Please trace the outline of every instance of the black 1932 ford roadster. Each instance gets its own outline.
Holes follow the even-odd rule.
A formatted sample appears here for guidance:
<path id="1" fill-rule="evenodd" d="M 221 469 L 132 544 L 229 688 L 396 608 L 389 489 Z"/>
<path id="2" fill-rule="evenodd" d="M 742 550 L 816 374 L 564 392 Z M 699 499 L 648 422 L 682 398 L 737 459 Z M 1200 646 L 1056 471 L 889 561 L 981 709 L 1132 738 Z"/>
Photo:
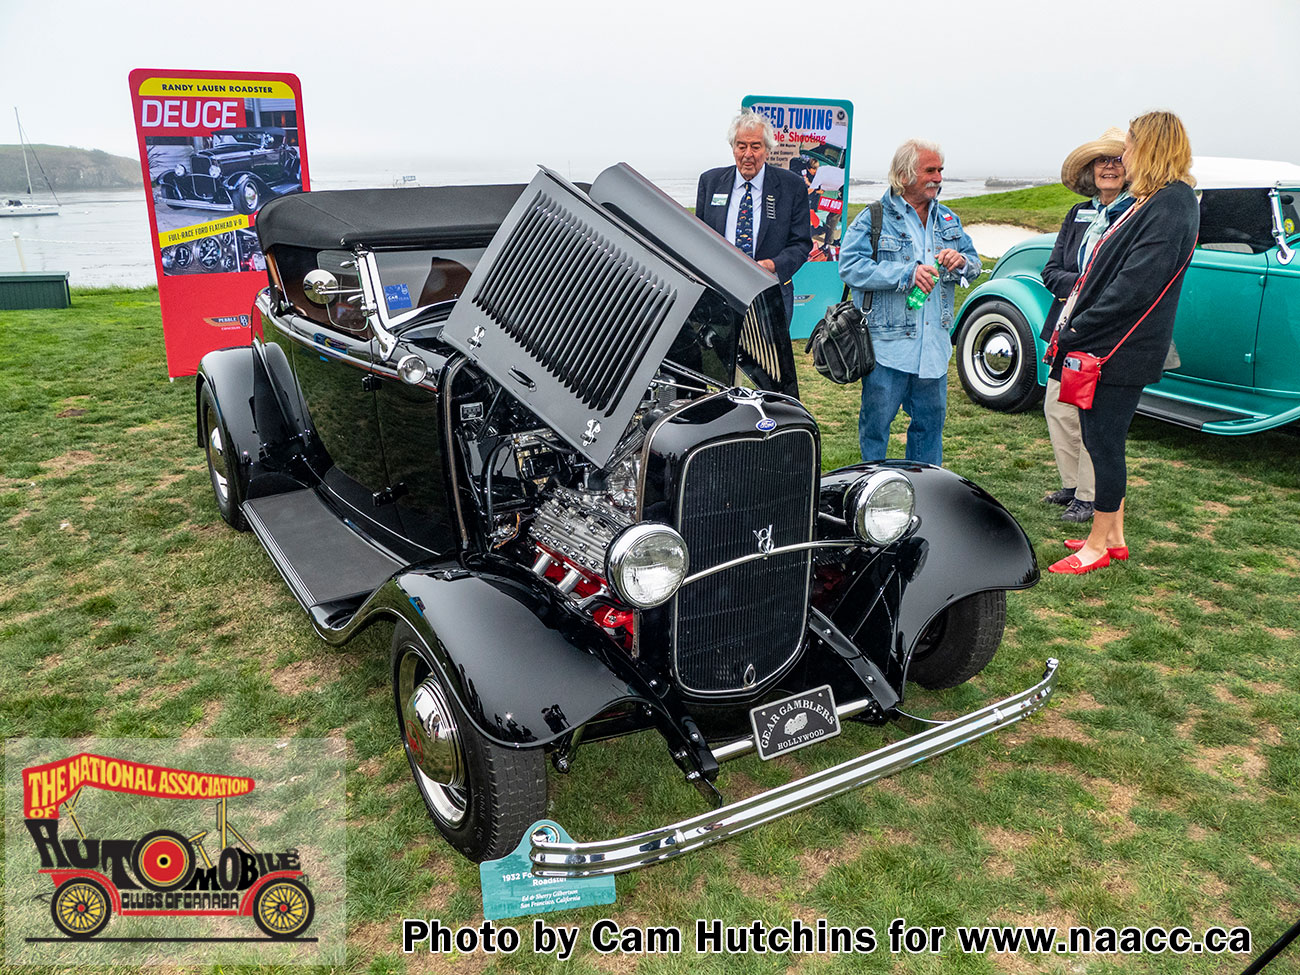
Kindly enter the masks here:
<path id="1" fill-rule="evenodd" d="M 206 355 L 197 378 L 197 423 L 220 513 L 235 528 L 252 528 L 324 640 L 337 645 L 374 621 L 393 622 L 392 679 L 398 726 L 418 789 L 447 841 L 473 860 L 502 857 L 546 811 L 546 760 L 568 773 L 582 744 L 653 728 L 686 778 L 720 808 L 634 836 L 566 844 L 539 833 L 531 838 L 534 873 L 551 876 L 625 872 L 707 845 L 942 753 L 1038 710 L 1054 688 L 1055 660 L 1039 683 L 1005 700 L 754 797 L 725 805 L 714 784 L 722 761 L 754 751 L 768 759 L 837 733 L 845 717 L 880 723 L 897 716 L 907 678 L 932 689 L 965 682 L 989 663 L 1003 635 L 1006 590 L 1033 586 L 1039 575 L 1030 543 L 1013 517 L 977 485 L 940 468 L 889 461 L 821 473 L 819 427 L 798 400 L 734 386 L 737 366 L 764 387 L 779 380 L 772 324 L 783 310 L 777 281 L 625 165 L 614 166 L 584 190 L 543 169 L 529 185 L 312 192 L 271 201 L 257 222 L 272 284 L 256 299 L 253 345 Z"/>
<path id="2" fill-rule="evenodd" d="M 171 209 L 190 208 L 256 213 L 266 201 L 279 196 L 300 191 L 302 187 L 301 162 L 298 149 L 288 144 L 286 131 L 280 127 L 221 130 L 211 135 L 211 146 L 192 153 L 188 166 L 178 162 L 174 170 L 163 173 L 155 179 L 162 201 Z"/>

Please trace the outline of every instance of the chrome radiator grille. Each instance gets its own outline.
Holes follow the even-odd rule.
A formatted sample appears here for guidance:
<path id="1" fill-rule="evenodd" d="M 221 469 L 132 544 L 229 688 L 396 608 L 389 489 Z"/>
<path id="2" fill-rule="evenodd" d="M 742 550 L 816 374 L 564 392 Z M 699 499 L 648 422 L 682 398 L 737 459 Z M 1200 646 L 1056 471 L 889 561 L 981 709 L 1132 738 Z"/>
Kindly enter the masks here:
<path id="1" fill-rule="evenodd" d="M 807 430 L 789 430 L 761 439 L 734 440 L 707 446 L 690 457 L 683 472 L 678 528 L 687 543 L 693 572 L 761 551 L 764 545 L 775 548 L 811 540 L 817 479 L 815 441 Z M 806 550 L 747 562 L 683 588 L 675 599 L 673 650 L 678 679 L 687 690 L 702 694 L 732 693 L 757 684 L 777 673 L 797 652 L 805 627 L 812 554 Z"/>

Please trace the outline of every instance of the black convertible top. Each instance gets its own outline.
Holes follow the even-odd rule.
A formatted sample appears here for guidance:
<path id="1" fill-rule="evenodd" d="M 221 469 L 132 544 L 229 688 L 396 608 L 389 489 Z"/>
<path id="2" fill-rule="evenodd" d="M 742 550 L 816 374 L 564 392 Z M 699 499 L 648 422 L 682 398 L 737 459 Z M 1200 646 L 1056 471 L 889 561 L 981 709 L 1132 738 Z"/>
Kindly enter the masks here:
<path id="1" fill-rule="evenodd" d="M 320 191 L 289 195 L 269 201 L 257 214 L 256 227 L 264 252 L 280 244 L 315 249 L 348 249 L 358 244 L 379 246 L 427 243 L 434 246 L 486 246 L 524 189 L 524 184 L 487 185 Z"/>

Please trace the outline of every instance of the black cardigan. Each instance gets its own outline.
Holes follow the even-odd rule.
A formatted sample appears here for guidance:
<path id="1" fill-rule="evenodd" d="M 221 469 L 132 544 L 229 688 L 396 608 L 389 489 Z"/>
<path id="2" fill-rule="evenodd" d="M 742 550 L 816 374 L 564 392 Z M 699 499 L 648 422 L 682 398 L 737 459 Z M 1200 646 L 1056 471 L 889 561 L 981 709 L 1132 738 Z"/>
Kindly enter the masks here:
<path id="1" fill-rule="evenodd" d="M 1183 182 L 1174 182 L 1157 191 L 1095 250 L 1086 279 L 1079 292 L 1072 318 L 1060 337 L 1051 376 L 1059 379 L 1061 362 L 1066 352 L 1078 350 L 1105 357 L 1166 288 L 1165 295 L 1101 370 L 1100 383 L 1111 385 L 1145 385 L 1160 380 L 1165 357 L 1172 339 L 1175 315 L 1184 275 L 1183 267 L 1195 244 L 1199 227 L 1199 210 L 1193 189 Z"/>
<path id="2" fill-rule="evenodd" d="M 1077 218 L 1080 211 L 1095 212 L 1093 199 L 1086 199 L 1070 209 L 1062 224 L 1052 251 L 1040 275 L 1046 288 L 1057 299 L 1049 310 L 1039 337 L 1049 343 L 1062 309 L 1079 275 L 1078 254 L 1080 246 L 1091 222 L 1088 218 L 1080 222 Z M 1126 200 L 1131 205 L 1133 201 L 1131 197 Z"/>

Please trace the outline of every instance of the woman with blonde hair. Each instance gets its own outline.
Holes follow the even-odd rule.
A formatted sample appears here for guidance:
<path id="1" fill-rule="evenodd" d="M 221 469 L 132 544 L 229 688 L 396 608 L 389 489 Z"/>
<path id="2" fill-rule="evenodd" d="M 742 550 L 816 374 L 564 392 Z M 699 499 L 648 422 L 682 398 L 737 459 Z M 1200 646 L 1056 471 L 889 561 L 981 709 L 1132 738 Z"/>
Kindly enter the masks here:
<path id="1" fill-rule="evenodd" d="M 1143 387 L 1159 379 L 1170 343 L 1183 276 L 1197 237 L 1200 211 L 1192 188 L 1190 143 L 1181 121 L 1172 112 L 1151 112 L 1133 119 L 1126 134 L 1123 161 L 1135 203 L 1107 229 L 1094 248 L 1061 313 L 1048 351 L 1052 378 L 1059 381 L 1066 354 L 1080 350 L 1104 359 L 1091 408 L 1079 411 L 1083 442 L 1093 463 L 1096 486 L 1093 523 L 1087 539 L 1066 541 L 1073 554 L 1049 566 L 1053 573 L 1083 574 L 1129 557 L 1123 522 L 1126 481 L 1125 442 Z"/>

